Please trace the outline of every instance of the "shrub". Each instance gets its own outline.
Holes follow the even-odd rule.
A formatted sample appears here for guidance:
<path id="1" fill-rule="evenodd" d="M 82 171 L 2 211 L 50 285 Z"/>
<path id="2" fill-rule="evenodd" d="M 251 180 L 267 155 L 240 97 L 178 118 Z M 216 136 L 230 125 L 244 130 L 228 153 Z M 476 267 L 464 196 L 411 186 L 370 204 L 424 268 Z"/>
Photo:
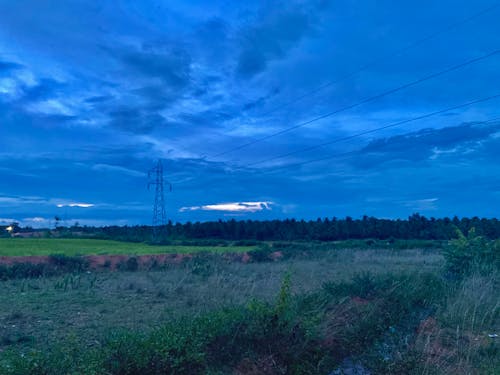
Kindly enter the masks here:
<path id="1" fill-rule="evenodd" d="M 482 236 L 476 235 L 475 229 L 471 228 L 466 237 L 461 231 L 457 229 L 457 234 L 458 238 L 451 241 L 448 247 L 444 252 L 447 269 L 453 274 L 459 274 L 463 275 L 468 274 L 475 268 L 493 267 L 500 268 L 500 240 L 489 240 Z"/>
<path id="2" fill-rule="evenodd" d="M 125 265 L 125 269 L 128 271 L 137 271 L 139 266 L 139 265 L 138 261 L 136 257 L 129 257 L 126 262 Z"/>
<path id="3" fill-rule="evenodd" d="M 215 261 L 216 257 L 208 253 L 201 252 L 195 255 L 192 259 L 186 261 L 185 265 L 189 268 L 192 274 L 197 275 L 203 277 L 208 277 L 214 274 L 215 270 Z"/>
<path id="4" fill-rule="evenodd" d="M 257 262 L 258 263 L 262 262 L 271 261 L 270 255 L 273 251 L 268 244 L 263 244 L 257 248 L 248 252 L 248 254 L 251 258 L 253 262 Z"/>
<path id="5" fill-rule="evenodd" d="M 0 280 L 16 279 L 27 278 L 38 278 L 44 276 L 51 276 L 56 274 L 56 272 L 53 268 L 48 265 L 44 264 L 22 263 L 17 263 L 10 266 L 4 266 L 0 265 Z"/>
<path id="6" fill-rule="evenodd" d="M 49 255 L 49 260 L 50 264 L 54 265 L 59 270 L 67 272 L 81 272 L 88 269 L 89 263 L 85 258 L 76 256 L 68 256 L 60 254 Z"/>

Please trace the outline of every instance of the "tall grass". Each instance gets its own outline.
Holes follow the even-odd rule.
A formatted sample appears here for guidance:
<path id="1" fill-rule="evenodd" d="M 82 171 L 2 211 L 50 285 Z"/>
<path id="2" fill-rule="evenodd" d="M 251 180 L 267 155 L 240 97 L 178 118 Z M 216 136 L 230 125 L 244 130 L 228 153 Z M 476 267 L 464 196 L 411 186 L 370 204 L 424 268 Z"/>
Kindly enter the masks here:
<path id="1" fill-rule="evenodd" d="M 482 273 L 473 273 L 453 287 L 440 308 L 435 317 L 428 320 L 423 324 L 416 340 L 415 351 L 421 361 L 420 367 L 422 374 L 500 374 L 500 353 L 498 340 L 489 336 L 500 331 L 499 311 L 500 303 L 500 296 L 498 292 L 500 285 L 500 274 L 492 272 L 488 276 Z"/>

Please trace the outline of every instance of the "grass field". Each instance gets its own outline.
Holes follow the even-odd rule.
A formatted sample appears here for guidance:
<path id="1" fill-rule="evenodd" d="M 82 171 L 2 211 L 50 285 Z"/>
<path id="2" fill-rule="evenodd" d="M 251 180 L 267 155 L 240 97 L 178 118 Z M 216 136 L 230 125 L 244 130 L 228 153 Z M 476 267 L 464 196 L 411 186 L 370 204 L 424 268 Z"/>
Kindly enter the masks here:
<path id="1" fill-rule="evenodd" d="M 278 292 L 285 273 L 290 270 L 293 274 L 293 293 L 304 293 L 320 288 L 325 282 L 346 280 L 358 273 L 367 272 L 378 274 L 386 272 L 417 271 L 436 271 L 442 263 L 442 257 L 434 251 L 402 250 L 396 254 L 387 250 L 336 251 L 318 258 L 247 264 L 225 262 L 217 258 L 206 258 L 181 266 L 171 266 L 161 271 L 117 272 L 103 272 L 35 279 L 4 281 L 0 283 L 0 330 L 4 335 L 4 344 L 18 340 L 21 346 L 31 342 L 28 338 L 33 338 L 34 345 L 46 345 L 60 339 L 73 336 L 90 345 L 96 340 L 100 341 L 111 329 L 126 328 L 144 331 L 182 315 L 195 315 L 226 306 L 241 305 L 253 298 L 265 301 L 272 301 Z"/>
<path id="2" fill-rule="evenodd" d="M 0 238 L 0 256 L 41 256 L 58 254 L 62 254 L 67 256 L 86 255 L 110 255 L 115 254 L 138 255 L 167 254 L 165 253 L 184 253 L 209 252 L 213 253 L 234 252 L 244 252 L 256 248 L 253 246 L 153 246 L 142 243 L 121 242 L 117 241 L 92 239 L 68 239 L 58 238 L 54 239 L 36 238 Z"/>
<path id="3" fill-rule="evenodd" d="M 353 373 L 360 366 L 373 374 L 498 374 L 499 344 L 487 335 L 499 332 L 499 297 L 500 277 L 498 273 L 474 274 L 462 280 L 446 278 L 441 249 L 339 249 L 340 244 L 293 244 L 292 255 L 279 261 L 268 260 L 245 264 L 231 261 L 217 254 L 204 254 L 177 265 L 169 264 L 157 269 L 134 271 L 88 271 L 49 277 L 8 279 L 0 282 L 0 374 L 18 375 L 25 374 L 179 374 L 330 374 Z M 70 240 L 67 244 L 82 242 L 101 246 L 107 243 L 129 246 L 134 249 L 151 246 L 96 240 Z M 13 239 L 4 242 L 30 244 L 32 240 Z M 63 243 L 68 240 L 52 239 L 46 245 Z M 221 247 L 217 250 L 233 251 L 231 247 Z"/>

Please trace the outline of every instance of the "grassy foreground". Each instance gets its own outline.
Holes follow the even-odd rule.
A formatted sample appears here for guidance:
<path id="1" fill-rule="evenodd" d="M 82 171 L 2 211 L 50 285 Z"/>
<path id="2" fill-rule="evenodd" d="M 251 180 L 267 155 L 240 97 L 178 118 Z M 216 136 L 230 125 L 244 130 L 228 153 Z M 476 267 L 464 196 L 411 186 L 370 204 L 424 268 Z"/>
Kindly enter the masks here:
<path id="1" fill-rule="evenodd" d="M 87 239 L 69 239 L 59 238 L 55 239 L 37 238 L 0 238 L 0 256 L 46 256 L 56 254 L 62 254 L 67 256 L 86 255 L 110 255 L 114 254 L 127 255 L 145 255 L 175 253 L 184 253 L 209 252 L 213 253 L 232 252 L 243 252 L 251 250 L 255 248 L 254 246 L 181 246 L 174 245 L 162 246 L 153 246 L 142 243 L 122 242 L 109 240 Z"/>
<path id="2" fill-rule="evenodd" d="M 288 256 L 277 262 L 263 256 L 251 264 L 233 263 L 218 254 L 202 254 L 181 264 L 153 270 L 72 273 L 28 279 L 17 278 L 0 281 L 0 374 L 55 374 L 210 374 L 214 375 L 331 374 L 498 374 L 500 353 L 498 339 L 493 336 L 500 331 L 499 306 L 500 276 L 496 268 L 484 268 L 454 276 L 446 270 L 443 256 L 437 250 L 362 250 L 325 248 L 310 244 L 312 249 L 293 247 Z M 459 245 L 456 256 L 447 260 L 464 262 Z"/>
<path id="3" fill-rule="evenodd" d="M 495 293 L 499 280 L 498 275 L 474 275 L 460 282 L 447 282 L 434 273 L 419 273 L 395 274 L 360 274 L 346 281 L 327 282 L 319 289 L 303 294 L 293 294 L 292 289 L 292 273 L 286 273 L 274 298 L 268 302 L 251 299 L 244 304 L 219 308 L 203 314 L 180 317 L 159 325 L 148 331 L 134 330 L 116 331 L 105 338 L 88 345 L 73 336 L 48 347 L 23 350 L 6 350 L 0 356 L 0 373 L 12 375 L 31 374 L 227 374 L 249 375 L 254 374 L 344 374 L 348 373 L 379 374 L 497 374 L 500 369 L 498 343 L 487 334 L 498 328 L 498 298 Z"/>

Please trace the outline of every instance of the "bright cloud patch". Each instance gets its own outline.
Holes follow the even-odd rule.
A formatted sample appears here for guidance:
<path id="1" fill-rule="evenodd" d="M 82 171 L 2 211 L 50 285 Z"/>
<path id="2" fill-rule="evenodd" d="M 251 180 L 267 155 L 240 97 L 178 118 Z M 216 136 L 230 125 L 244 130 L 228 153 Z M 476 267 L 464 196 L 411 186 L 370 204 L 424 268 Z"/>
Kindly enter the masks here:
<path id="1" fill-rule="evenodd" d="M 24 221 L 34 222 L 37 223 L 47 222 L 50 220 L 42 217 L 32 217 L 30 218 L 25 218 Z"/>
<path id="2" fill-rule="evenodd" d="M 430 198 L 428 199 L 424 199 L 408 201 L 404 202 L 404 205 L 418 212 L 419 211 L 423 211 L 436 210 L 437 208 L 436 204 L 438 200 L 438 198 Z"/>
<path id="3" fill-rule="evenodd" d="M 273 203 L 268 201 L 266 202 L 241 202 L 223 203 L 207 205 L 187 207 L 183 207 L 178 211 L 182 212 L 199 210 L 210 211 L 238 212 L 255 212 L 265 210 L 270 210 Z"/>
<path id="4" fill-rule="evenodd" d="M 95 206 L 94 204 L 84 203 L 69 203 L 65 204 L 57 204 L 57 207 L 61 208 L 62 207 L 74 207 L 87 208 Z"/>

